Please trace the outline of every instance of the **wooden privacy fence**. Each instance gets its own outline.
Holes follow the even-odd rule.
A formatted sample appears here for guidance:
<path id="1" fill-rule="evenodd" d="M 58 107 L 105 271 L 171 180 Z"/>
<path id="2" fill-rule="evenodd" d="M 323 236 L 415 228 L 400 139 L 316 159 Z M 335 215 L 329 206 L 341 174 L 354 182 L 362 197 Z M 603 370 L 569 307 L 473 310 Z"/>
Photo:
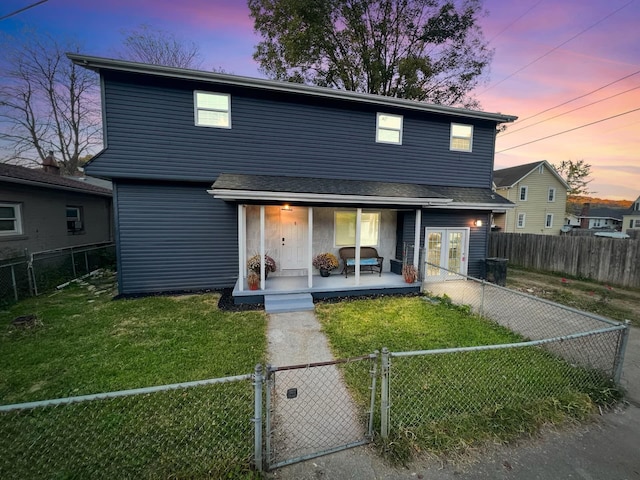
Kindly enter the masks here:
<path id="1" fill-rule="evenodd" d="M 586 278 L 618 285 L 632 287 L 640 287 L 640 240 L 602 238 L 598 237 L 556 236 L 529 234 L 499 233 L 490 233 L 489 257 L 497 257 L 508 258 L 510 264 L 539 270 L 562 273 L 567 275 Z"/>

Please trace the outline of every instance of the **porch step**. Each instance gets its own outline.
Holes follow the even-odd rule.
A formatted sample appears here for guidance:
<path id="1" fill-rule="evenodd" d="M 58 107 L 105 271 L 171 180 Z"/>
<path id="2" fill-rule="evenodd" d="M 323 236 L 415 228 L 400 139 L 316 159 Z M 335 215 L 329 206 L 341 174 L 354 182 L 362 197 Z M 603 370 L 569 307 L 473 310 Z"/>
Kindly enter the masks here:
<path id="1" fill-rule="evenodd" d="M 298 293 L 294 294 L 284 294 L 264 295 L 264 304 L 266 313 L 280 313 L 311 310 L 314 310 L 313 298 L 310 293 Z"/>

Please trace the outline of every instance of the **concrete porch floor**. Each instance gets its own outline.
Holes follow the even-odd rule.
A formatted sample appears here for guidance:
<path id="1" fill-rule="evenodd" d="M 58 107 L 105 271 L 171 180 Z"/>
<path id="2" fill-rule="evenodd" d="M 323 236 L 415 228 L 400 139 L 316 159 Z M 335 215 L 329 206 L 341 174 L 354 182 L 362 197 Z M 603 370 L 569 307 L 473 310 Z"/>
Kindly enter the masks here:
<path id="1" fill-rule="evenodd" d="M 249 290 L 245 280 L 243 292 L 238 289 L 239 280 L 234 287 L 233 296 L 236 304 L 249 303 L 264 303 L 264 295 L 279 294 L 309 293 L 316 299 L 344 296 L 353 296 L 386 293 L 390 294 L 397 293 L 404 293 L 419 292 L 421 284 L 417 282 L 409 285 L 405 282 L 403 276 L 388 272 L 383 272 L 381 276 L 376 273 L 363 272 L 360 276 L 360 283 L 356 285 L 355 275 L 351 274 L 347 278 L 335 272 L 328 277 L 323 277 L 315 274 L 312 279 L 312 288 L 308 288 L 307 276 L 271 276 L 266 280 L 265 290 Z"/>

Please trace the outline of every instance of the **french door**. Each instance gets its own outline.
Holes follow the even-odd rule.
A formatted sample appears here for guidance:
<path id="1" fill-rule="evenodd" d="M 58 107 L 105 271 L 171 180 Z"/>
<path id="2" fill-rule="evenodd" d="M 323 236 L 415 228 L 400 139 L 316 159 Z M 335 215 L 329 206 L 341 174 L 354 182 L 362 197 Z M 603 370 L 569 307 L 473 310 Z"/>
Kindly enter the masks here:
<path id="1" fill-rule="evenodd" d="M 438 228 L 426 227 L 425 232 L 426 255 L 425 262 L 425 274 L 426 280 L 451 280 L 459 278 L 456 274 L 466 275 L 468 263 L 469 236 L 470 228 Z"/>

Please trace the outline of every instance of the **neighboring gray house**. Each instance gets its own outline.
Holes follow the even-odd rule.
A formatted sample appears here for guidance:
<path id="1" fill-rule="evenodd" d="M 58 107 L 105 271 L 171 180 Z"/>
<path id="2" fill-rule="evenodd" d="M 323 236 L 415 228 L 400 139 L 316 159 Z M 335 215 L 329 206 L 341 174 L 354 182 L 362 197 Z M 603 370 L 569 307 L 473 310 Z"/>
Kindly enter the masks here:
<path id="1" fill-rule="evenodd" d="M 0 163 L 0 260 L 24 255 L 25 251 L 34 252 L 72 246 L 113 241 L 112 223 L 112 194 L 111 190 L 60 176 L 55 167 L 46 167 L 49 171 L 39 170 Z"/>
<path id="2" fill-rule="evenodd" d="M 581 229 L 598 230 L 603 230 L 601 229 L 620 231 L 622 226 L 623 216 L 625 213 L 625 209 L 605 207 L 591 207 L 590 203 L 585 203 L 578 217 Z"/>
<path id="3" fill-rule="evenodd" d="M 120 294 L 235 287 L 236 301 L 255 301 L 287 284 L 287 292 L 310 292 L 315 296 L 384 290 L 402 278 L 398 273 L 402 261 L 419 264 L 419 248 L 402 251 L 405 243 L 427 248 L 427 260 L 456 271 L 482 277 L 492 209 L 513 205 L 491 190 L 497 125 L 517 117 L 319 87 L 71 54 L 71 61 L 100 73 L 102 89 L 105 149 L 86 165 L 87 174 L 113 180 Z M 320 278 L 312 265 L 313 256 L 324 251 L 337 254 L 342 246 L 373 246 L 384 259 L 382 275 L 361 274 Z M 264 251 L 274 258 L 278 267 L 253 298 L 247 298 L 247 257 Z M 429 277 L 446 278 L 444 270 L 426 269 Z"/>

